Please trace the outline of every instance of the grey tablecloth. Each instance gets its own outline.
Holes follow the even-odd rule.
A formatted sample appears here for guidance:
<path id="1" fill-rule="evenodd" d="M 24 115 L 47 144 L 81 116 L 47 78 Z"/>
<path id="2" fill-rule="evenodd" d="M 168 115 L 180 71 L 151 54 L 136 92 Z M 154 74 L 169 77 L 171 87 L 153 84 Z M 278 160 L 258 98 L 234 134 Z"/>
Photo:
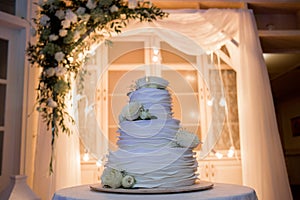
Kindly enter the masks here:
<path id="1" fill-rule="evenodd" d="M 158 200 L 156 199 L 163 200 L 223 200 L 258 200 L 255 191 L 251 188 L 243 186 L 237 185 L 216 183 L 212 189 L 201 191 L 181 193 L 163 194 L 126 194 L 108 193 L 91 191 L 89 185 L 84 185 L 62 189 L 55 193 L 52 200 Z"/>

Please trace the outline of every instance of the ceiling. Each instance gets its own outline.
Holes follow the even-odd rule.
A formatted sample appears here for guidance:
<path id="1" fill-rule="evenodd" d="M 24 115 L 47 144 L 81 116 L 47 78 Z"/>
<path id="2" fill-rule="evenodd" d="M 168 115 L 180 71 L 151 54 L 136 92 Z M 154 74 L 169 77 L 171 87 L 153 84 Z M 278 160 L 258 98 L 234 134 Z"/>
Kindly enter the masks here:
<path id="1" fill-rule="evenodd" d="M 300 0 L 248 0 L 244 1 L 238 0 L 222 0 L 217 1 L 209 0 L 187 0 L 183 1 L 177 0 L 152 0 L 151 2 L 164 10 L 175 9 L 200 9 L 221 8 L 250 9 L 252 10 L 256 21 L 260 41 L 272 86 L 273 93 L 274 97 L 279 98 L 300 93 Z"/>

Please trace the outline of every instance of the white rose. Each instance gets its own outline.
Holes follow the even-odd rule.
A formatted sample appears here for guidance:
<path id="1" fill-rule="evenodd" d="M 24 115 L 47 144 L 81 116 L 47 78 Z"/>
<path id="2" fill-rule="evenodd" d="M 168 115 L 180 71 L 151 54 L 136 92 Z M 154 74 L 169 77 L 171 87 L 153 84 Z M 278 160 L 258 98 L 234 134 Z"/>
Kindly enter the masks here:
<path id="1" fill-rule="evenodd" d="M 40 24 L 44 26 L 46 26 L 48 22 L 50 19 L 47 15 L 42 15 L 42 17 L 40 19 Z"/>
<path id="2" fill-rule="evenodd" d="M 123 176 L 121 172 L 115 169 L 109 168 L 105 168 L 101 177 L 101 181 L 103 185 L 108 186 L 112 188 L 119 188 L 122 184 L 122 182 Z"/>
<path id="3" fill-rule="evenodd" d="M 77 16 L 72 10 L 68 9 L 66 12 L 66 14 L 65 19 L 71 21 L 69 22 L 76 23 L 77 21 Z"/>
<path id="4" fill-rule="evenodd" d="M 136 102 L 131 102 L 125 106 L 122 110 L 121 115 L 125 118 L 130 121 L 132 121 L 138 118 L 140 114 L 140 110 L 142 107 L 142 105 L 140 103 Z"/>
<path id="5" fill-rule="evenodd" d="M 55 70 L 55 75 L 58 77 L 64 76 L 66 74 L 67 70 L 66 68 L 62 67 L 56 67 Z"/>
<path id="6" fill-rule="evenodd" d="M 61 62 L 64 58 L 65 54 L 62 52 L 58 52 L 56 53 L 55 54 L 55 59 L 58 61 L 56 62 Z"/>
<path id="7" fill-rule="evenodd" d="M 62 21 L 61 20 L 61 24 L 64 29 L 69 28 L 71 24 L 71 21 L 66 19 Z"/>
<path id="8" fill-rule="evenodd" d="M 49 37 L 49 40 L 52 41 L 56 41 L 59 37 L 57 35 L 53 34 L 52 33 Z"/>
<path id="9" fill-rule="evenodd" d="M 176 135 L 175 137 L 176 141 L 177 144 L 182 147 L 193 148 L 197 147 L 200 142 L 197 136 L 194 134 L 183 130 L 179 130 Z"/>
<path id="10" fill-rule="evenodd" d="M 127 175 L 122 179 L 122 187 L 126 188 L 130 188 L 135 184 L 135 180 L 133 176 Z"/>
<path id="11" fill-rule="evenodd" d="M 110 7 L 110 11 L 112 12 L 116 12 L 120 9 L 115 5 L 114 5 Z"/>
<path id="12" fill-rule="evenodd" d="M 46 68 L 45 73 L 46 77 L 51 77 L 55 75 L 55 69 L 51 67 L 47 69 Z"/>
<path id="13" fill-rule="evenodd" d="M 57 106 L 57 102 L 55 101 L 51 98 L 50 97 L 47 101 L 47 106 L 52 108 L 56 108 Z"/>
<path id="14" fill-rule="evenodd" d="M 62 10 L 57 10 L 55 14 L 55 16 L 59 18 L 60 20 L 64 19 L 65 15 L 65 12 Z"/>
<path id="15" fill-rule="evenodd" d="M 92 9 L 96 8 L 96 3 L 92 0 L 88 0 L 87 4 L 86 5 L 87 8 Z"/>
<path id="16" fill-rule="evenodd" d="M 76 11 L 76 12 L 78 15 L 82 15 L 85 14 L 86 9 L 83 7 L 79 7 Z"/>
<path id="17" fill-rule="evenodd" d="M 67 35 L 68 31 L 64 29 L 60 29 L 59 31 L 59 35 L 62 37 L 65 37 Z"/>

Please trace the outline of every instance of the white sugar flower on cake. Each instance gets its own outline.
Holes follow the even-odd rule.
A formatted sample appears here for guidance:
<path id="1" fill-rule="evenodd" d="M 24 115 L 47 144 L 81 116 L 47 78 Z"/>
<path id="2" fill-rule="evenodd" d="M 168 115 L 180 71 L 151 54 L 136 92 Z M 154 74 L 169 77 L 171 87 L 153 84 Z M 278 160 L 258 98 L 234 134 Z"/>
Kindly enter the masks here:
<path id="1" fill-rule="evenodd" d="M 130 121 L 139 120 L 156 119 L 156 117 L 150 114 L 148 109 L 144 109 L 143 105 L 142 105 L 138 102 L 131 102 L 125 106 L 122 110 L 120 115 L 119 116 L 119 121 L 121 122 L 126 120 Z"/>
<path id="2" fill-rule="evenodd" d="M 149 77 L 144 77 L 137 80 L 136 83 L 136 87 L 137 89 L 145 87 L 148 88 L 153 88 L 164 89 L 168 86 L 169 82 L 166 80 L 162 78 L 153 76 L 147 76 Z"/>
<path id="3" fill-rule="evenodd" d="M 139 102 L 131 102 L 125 106 L 122 110 L 121 113 L 121 117 L 119 118 L 125 119 L 131 121 L 135 120 L 135 119 L 139 118 L 142 106 Z"/>
<path id="4" fill-rule="evenodd" d="M 133 176 L 129 175 L 127 175 L 123 177 L 122 182 L 122 187 L 126 188 L 130 188 L 135 184 L 135 180 Z"/>
<path id="5" fill-rule="evenodd" d="M 198 146 L 200 142 L 197 136 L 194 134 L 184 130 L 178 130 L 177 134 L 176 132 L 175 141 L 176 145 L 181 146 L 179 147 L 194 148 Z"/>
<path id="6" fill-rule="evenodd" d="M 134 177 L 125 173 L 124 171 L 121 171 L 108 167 L 106 168 L 105 168 L 101 177 L 101 179 L 102 185 L 107 187 L 114 188 L 114 189 L 122 187 L 125 188 L 130 188 L 134 185 L 136 181 Z"/>
<path id="7" fill-rule="evenodd" d="M 117 188 L 121 187 L 122 183 L 123 176 L 121 172 L 115 169 L 113 169 L 108 167 L 106 168 L 105 168 L 103 173 L 101 177 L 101 181 L 104 186 L 107 186 L 113 188 Z"/>

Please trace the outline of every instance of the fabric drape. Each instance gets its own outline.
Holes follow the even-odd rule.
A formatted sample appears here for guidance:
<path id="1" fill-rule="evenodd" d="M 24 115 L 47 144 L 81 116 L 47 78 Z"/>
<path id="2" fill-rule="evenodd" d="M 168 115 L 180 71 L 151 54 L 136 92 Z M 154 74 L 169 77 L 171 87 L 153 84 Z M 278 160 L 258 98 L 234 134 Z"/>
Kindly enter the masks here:
<path id="1" fill-rule="evenodd" d="M 41 117 L 39 123 L 39 128 L 37 136 L 37 141 L 36 148 L 34 173 L 33 184 L 33 189 L 41 199 L 46 200 L 52 199 L 54 192 L 60 189 L 82 184 L 81 183 L 80 151 L 78 131 L 76 126 L 70 122 L 69 127 L 71 131 L 70 135 L 60 132 L 56 138 L 54 155 L 53 160 L 53 172 L 54 173 L 50 174 L 49 167 L 51 155 L 51 130 L 47 130 L 46 126 Z M 72 110 L 70 109 L 69 113 L 72 114 Z"/>
<path id="2" fill-rule="evenodd" d="M 240 62 L 237 68 L 237 77 L 238 97 L 240 125 L 240 132 L 242 153 L 243 175 L 243 179 L 244 183 L 255 188 L 259 195 L 259 199 L 292 199 L 288 181 L 284 158 L 278 130 L 268 74 L 264 61 L 257 34 L 255 22 L 250 12 L 240 12 L 239 18 L 240 22 L 239 30 L 240 34 Z M 246 24 L 248 26 L 242 26 Z"/>

